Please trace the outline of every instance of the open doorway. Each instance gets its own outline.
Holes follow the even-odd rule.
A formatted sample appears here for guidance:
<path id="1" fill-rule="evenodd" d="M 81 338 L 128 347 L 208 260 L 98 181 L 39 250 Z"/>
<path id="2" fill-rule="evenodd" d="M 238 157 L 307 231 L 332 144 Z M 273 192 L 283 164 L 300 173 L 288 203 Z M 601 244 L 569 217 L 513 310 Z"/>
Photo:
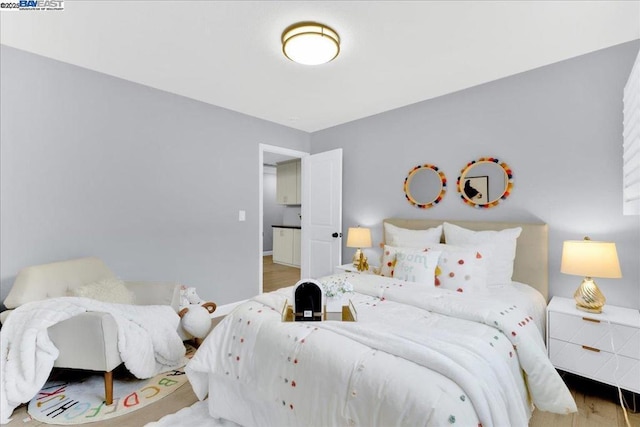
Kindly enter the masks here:
<path id="1" fill-rule="evenodd" d="M 301 193 L 300 182 L 301 169 L 300 159 L 308 155 L 307 153 L 275 146 L 260 144 L 259 151 L 260 200 L 259 205 L 259 241 L 261 258 L 259 264 L 259 292 L 269 292 L 279 288 L 294 285 L 300 278 Z M 298 196 L 286 195 L 291 191 Z M 287 175 L 293 173 L 293 178 Z M 293 188 L 287 187 L 293 184 Z"/>

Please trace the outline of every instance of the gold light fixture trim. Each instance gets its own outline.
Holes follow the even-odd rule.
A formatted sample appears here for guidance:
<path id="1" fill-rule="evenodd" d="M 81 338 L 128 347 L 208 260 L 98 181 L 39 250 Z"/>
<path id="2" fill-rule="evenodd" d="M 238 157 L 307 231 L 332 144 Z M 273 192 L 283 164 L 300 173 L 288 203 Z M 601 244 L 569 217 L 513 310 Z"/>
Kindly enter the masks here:
<path id="1" fill-rule="evenodd" d="M 592 241 L 588 236 L 581 241 L 564 241 L 563 246 L 561 269 L 561 273 L 584 276 L 583 281 L 574 294 L 577 309 L 594 313 L 601 313 L 606 301 L 605 297 L 591 277 L 606 278 L 618 278 L 622 277 L 615 243 L 609 242 Z"/>
<path id="2" fill-rule="evenodd" d="M 335 30 L 329 27 L 319 23 L 307 21 L 294 24 L 286 28 L 282 34 L 281 40 L 283 53 L 286 57 L 294 62 L 306 65 L 320 65 L 331 61 L 337 57 L 340 51 L 340 38 Z"/>

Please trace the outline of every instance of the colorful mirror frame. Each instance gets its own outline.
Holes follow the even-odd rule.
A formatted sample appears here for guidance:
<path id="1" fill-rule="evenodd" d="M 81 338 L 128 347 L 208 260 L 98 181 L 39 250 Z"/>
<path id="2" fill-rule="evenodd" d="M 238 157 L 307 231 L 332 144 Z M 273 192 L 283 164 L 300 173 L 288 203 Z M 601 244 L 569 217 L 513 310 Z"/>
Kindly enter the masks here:
<path id="1" fill-rule="evenodd" d="M 441 202 L 446 192 L 447 179 L 445 175 L 437 166 L 429 164 L 422 164 L 424 165 L 419 165 L 410 170 L 404 181 L 404 187 L 405 197 L 410 204 L 422 209 L 427 209 L 432 207 Z M 433 200 L 422 203 L 414 198 L 411 193 L 409 188 L 412 180 L 417 172 L 428 170 L 434 172 L 440 181 L 440 190 Z"/>
<path id="2" fill-rule="evenodd" d="M 461 170 L 461 173 L 457 180 L 456 186 L 462 200 L 467 204 L 475 208 L 486 209 L 494 207 L 499 204 L 501 200 L 505 200 L 511 193 L 513 188 L 513 174 L 511 168 L 504 162 L 500 162 L 499 159 L 491 157 L 482 157 L 469 163 Z M 463 182 L 469 172 L 472 168 L 482 164 L 495 164 L 495 166 L 501 168 L 501 171 L 504 172 L 505 184 L 502 194 L 498 197 L 492 200 L 488 200 L 484 203 L 479 203 L 472 200 L 466 194 Z M 484 177 L 469 177 L 472 178 L 486 178 Z"/>

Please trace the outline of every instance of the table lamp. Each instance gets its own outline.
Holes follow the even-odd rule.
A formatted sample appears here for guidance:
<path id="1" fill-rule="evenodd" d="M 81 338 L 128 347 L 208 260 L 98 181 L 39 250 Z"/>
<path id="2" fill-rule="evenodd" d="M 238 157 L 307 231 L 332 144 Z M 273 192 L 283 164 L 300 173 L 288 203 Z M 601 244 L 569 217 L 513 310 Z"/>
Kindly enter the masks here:
<path id="1" fill-rule="evenodd" d="M 351 227 L 348 229 L 347 242 L 347 247 L 353 248 L 357 248 L 356 252 L 353 259 L 353 264 L 357 267 L 358 271 L 368 270 L 369 266 L 368 265 L 367 259 L 364 255 L 361 249 L 371 247 L 372 245 L 371 233 L 369 228 Z"/>
<path id="2" fill-rule="evenodd" d="M 606 300 L 604 296 L 592 278 L 622 278 L 615 243 L 607 242 L 593 241 L 586 237 L 581 241 L 564 241 L 563 246 L 561 269 L 561 273 L 584 276 L 584 280 L 575 292 L 574 297 L 577 309 L 595 313 L 601 313 Z"/>

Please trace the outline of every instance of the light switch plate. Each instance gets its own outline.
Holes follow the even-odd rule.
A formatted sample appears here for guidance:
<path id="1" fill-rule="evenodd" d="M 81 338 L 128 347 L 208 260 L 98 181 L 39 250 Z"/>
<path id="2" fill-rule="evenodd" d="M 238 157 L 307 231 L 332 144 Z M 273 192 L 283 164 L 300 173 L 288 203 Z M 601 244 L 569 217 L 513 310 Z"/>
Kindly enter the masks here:
<path id="1" fill-rule="evenodd" d="M 246 211 L 244 210 L 239 210 L 239 213 L 238 220 L 241 221 L 241 222 L 246 220 Z"/>

